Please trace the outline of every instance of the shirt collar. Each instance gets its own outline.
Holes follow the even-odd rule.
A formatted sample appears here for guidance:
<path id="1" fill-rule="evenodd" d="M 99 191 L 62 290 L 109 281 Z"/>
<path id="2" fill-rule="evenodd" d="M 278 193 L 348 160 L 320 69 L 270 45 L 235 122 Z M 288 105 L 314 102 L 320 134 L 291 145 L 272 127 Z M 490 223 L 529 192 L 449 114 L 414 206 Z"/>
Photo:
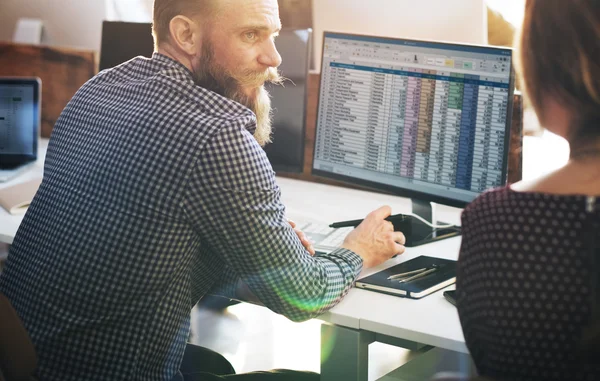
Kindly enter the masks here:
<path id="1" fill-rule="evenodd" d="M 195 91 L 200 93 L 203 105 L 208 100 L 213 107 L 211 107 L 215 112 L 215 107 L 220 109 L 225 114 L 230 114 L 236 111 L 241 114 L 245 115 L 251 119 L 250 123 L 246 125 L 246 129 L 253 134 L 256 128 L 256 118 L 254 113 L 247 107 L 233 100 L 207 89 L 197 85 L 194 80 L 193 73 L 184 65 L 180 62 L 170 57 L 160 53 L 155 52 L 152 57 L 152 61 L 165 68 L 161 72 L 168 76 L 183 82 L 195 89 Z M 223 104 L 228 104 L 230 107 L 223 107 Z M 215 101 L 220 99 L 222 101 Z"/>

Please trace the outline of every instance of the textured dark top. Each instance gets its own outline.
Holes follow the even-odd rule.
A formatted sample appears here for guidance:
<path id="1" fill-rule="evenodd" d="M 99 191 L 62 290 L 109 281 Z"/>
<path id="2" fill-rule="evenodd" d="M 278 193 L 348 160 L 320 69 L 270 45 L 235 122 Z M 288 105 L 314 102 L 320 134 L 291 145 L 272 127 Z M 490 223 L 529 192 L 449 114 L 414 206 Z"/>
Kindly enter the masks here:
<path id="1" fill-rule="evenodd" d="M 296 321 L 316 316 L 336 304 L 351 287 L 362 266 L 362 259 L 351 251 L 340 249 L 319 257 L 310 256 L 287 221 L 274 174 L 265 154 L 252 135 L 257 120 L 248 108 L 195 85 L 190 72 L 183 65 L 156 53 L 152 59 L 139 58 L 99 74 L 82 87 L 66 107 L 53 130 L 46 158 L 43 182 L 19 229 L 0 280 L 0 290 L 8 296 L 31 335 L 39 357 L 39 380 L 170 380 L 178 370 L 189 331 L 190 309 L 212 288 L 232 296 L 236 281 L 241 278 L 267 307 Z"/>
<path id="2" fill-rule="evenodd" d="M 566 196 L 537 193 L 521 193 L 504 188 L 484 194 L 467 207 L 462 215 L 463 237 L 457 277 L 458 308 L 467 345 L 481 374 L 498 380 L 600 380 L 600 359 L 593 364 L 585 363 L 577 353 L 583 329 L 590 322 L 591 314 L 590 277 L 590 252 L 586 249 L 590 218 L 600 220 L 599 202 L 585 196 Z"/>

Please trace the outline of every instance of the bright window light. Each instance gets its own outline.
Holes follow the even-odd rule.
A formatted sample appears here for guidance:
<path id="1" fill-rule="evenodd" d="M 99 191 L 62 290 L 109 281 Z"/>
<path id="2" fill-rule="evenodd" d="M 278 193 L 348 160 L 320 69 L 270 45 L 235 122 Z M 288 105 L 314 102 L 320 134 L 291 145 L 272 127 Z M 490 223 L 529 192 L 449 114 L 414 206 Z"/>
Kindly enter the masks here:
<path id="1" fill-rule="evenodd" d="M 495 10 L 502 14 L 505 19 L 514 25 L 519 28 L 523 22 L 525 6 L 525 0 L 486 0 L 490 8 Z"/>
<path id="2" fill-rule="evenodd" d="M 107 12 L 107 20 L 114 21 L 143 22 L 150 22 L 152 18 L 152 12 L 153 0 L 105 0 Z"/>

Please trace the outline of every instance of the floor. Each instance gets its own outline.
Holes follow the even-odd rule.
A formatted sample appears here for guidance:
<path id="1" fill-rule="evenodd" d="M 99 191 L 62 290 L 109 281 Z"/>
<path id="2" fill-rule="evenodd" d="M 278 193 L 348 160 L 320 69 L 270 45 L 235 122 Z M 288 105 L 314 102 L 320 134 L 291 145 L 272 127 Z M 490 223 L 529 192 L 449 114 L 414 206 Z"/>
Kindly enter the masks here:
<path id="1" fill-rule="evenodd" d="M 294 323 L 282 316 L 278 315 L 263 307 L 243 303 L 228 307 L 223 311 L 217 311 L 204 308 L 194 308 L 192 315 L 192 331 L 191 342 L 214 350 L 222 354 L 231 362 L 238 373 L 279 368 L 314 371 L 318 373 L 320 366 L 320 320 L 312 320 L 302 323 Z M 373 343 L 369 348 L 369 381 L 378 379 L 394 369 L 406 363 L 412 358 L 410 351 L 379 343 Z"/>

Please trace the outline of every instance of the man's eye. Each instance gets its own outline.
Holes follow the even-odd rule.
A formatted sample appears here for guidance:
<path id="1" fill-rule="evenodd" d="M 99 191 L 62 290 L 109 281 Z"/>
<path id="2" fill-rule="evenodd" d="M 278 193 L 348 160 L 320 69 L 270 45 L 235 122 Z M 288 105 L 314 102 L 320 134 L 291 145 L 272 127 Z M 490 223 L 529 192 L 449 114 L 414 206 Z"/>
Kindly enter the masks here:
<path id="1" fill-rule="evenodd" d="M 251 41 L 255 40 L 257 36 L 256 32 L 246 32 L 245 35 L 246 39 L 250 40 Z"/>

